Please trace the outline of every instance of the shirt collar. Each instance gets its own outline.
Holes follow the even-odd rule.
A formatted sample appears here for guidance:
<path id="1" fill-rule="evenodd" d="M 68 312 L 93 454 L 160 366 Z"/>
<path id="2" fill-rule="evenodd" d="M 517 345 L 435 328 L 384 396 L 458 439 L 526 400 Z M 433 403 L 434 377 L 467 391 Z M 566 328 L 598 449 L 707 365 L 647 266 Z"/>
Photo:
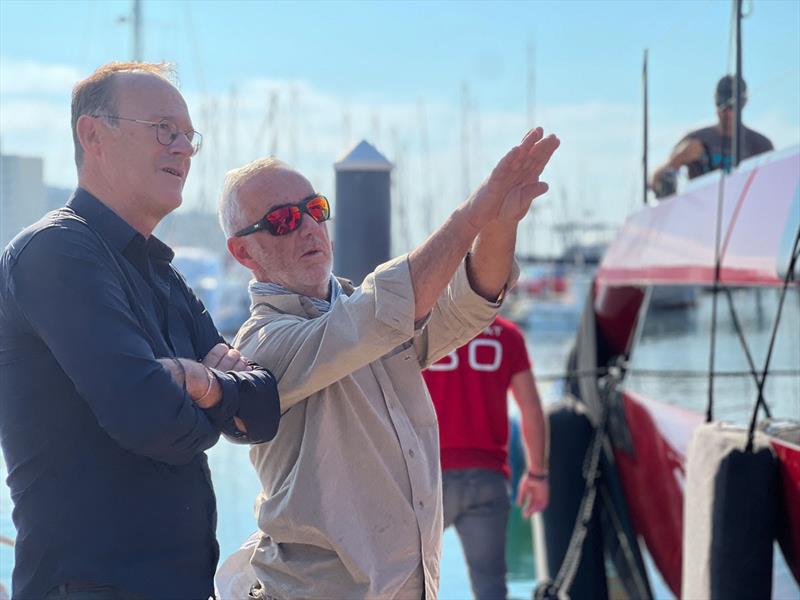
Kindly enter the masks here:
<path id="1" fill-rule="evenodd" d="M 122 253 L 137 236 L 144 242 L 144 237 L 121 217 L 99 199 L 85 189 L 78 187 L 68 201 L 67 206 L 84 219 L 94 229 L 114 248 Z M 153 259 L 170 262 L 174 256 L 174 251 L 155 236 L 151 235 L 146 242 L 147 251 Z"/>

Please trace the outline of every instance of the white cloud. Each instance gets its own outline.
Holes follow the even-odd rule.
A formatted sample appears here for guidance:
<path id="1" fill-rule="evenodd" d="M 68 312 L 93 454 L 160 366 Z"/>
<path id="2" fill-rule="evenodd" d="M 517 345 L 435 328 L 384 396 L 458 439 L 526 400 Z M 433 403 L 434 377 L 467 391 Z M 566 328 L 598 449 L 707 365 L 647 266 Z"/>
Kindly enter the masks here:
<path id="1" fill-rule="evenodd" d="M 443 102 L 426 102 L 424 109 L 428 140 L 427 153 L 423 141 L 423 121 L 419 102 L 377 103 L 367 98 L 337 96 L 301 80 L 253 79 L 237 84 L 235 97 L 228 92 L 205 96 L 184 90 L 196 128 L 204 134 L 204 150 L 195 159 L 185 192 L 185 207 L 214 210 L 225 171 L 273 151 L 308 176 L 318 189 L 334 197 L 335 186 L 333 163 L 360 139 L 368 139 L 397 166 L 393 174 L 394 200 L 405 203 L 410 239 L 397 241 L 395 251 L 404 251 L 427 236 L 429 223 L 437 226 L 463 198 L 465 188 L 474 186 L 489 173 L 495 162 L 523 135 L 526 125 L 523 113 L 473 107 L 468 120 L 468 187 L 464 181 L 461 109 Z M 550 132 L 557 132 L 563 143 L 543 177 L 551 186 L 551 192 L 537 203 L 537 211 L 520 243 L 524 250 L 555 251 L 552 225 L 565 219 L 619 222 L 641 203 L 641 108 L 630 103 L 588 103 L 537 107 L 538 121 Z M 47 182 L 61 186 L 74 186 L 75 176 L 69 120 L 69 91 L 81 75 L 69 67 L 32 65 L 30 69 L 41 77 L 54 74 L 50 82 L 15 82 L 15 94 L 9 93 L 4 72 L 0 94 L 0 132 L 4 152 L 44 156 Z M 687 123 L 682 115 L 654 111 L 651 116 L 650 169 L 665 159 L 674 143 L 697 123 Z M 780 133 L 775 139 L 777 148 L 798 137 L 798 128 L 787 115 L 764 113 L 752 126 Z"/>
<path id="2" fill-rule="evenodd" d="M 2 56 L 0 60 L 0 91 L 3 95 L 10 94 L 69 94 L 73 86 L 83 75 L 79 70 L 71 66 L 56 64 L 44 64 L 29 60 L 19 60 Z"/>

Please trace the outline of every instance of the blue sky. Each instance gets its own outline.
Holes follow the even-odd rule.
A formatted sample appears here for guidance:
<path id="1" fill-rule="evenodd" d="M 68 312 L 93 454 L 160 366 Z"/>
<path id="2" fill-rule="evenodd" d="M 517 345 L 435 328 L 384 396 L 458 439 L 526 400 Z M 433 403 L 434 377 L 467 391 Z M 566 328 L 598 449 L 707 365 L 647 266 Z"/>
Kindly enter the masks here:
<path id="1" fill-rule="evenodd" d="M 537 247 L 552 243 L 546 226 L 566 217 L 618 222 L 639 203 L 641 138 L 640 75 L 643 48 L 650 48 L 651 96 L 651 164 L 663 160 L 682 133 L 713 121 L 713 87 L 730 64 L 731 3 L 723 0 L 615 2 L 222 2 L 143 0 L 145 59 L 174 61 L 197 128 L 205 134 L 206 146 L 196 161 L 186 191 L 186 208 L 212 208 L 225 170 L 273 150 L 305 172 L 320 190 L 333 191 L 332 162 L 354 142 L 366 137 L 395 162 L 395 197 L 408 205 L 407 235 L 395 245 L 398 251 L 422 238 L 430 224 L 419 207 L 431 202 L 436 223 L 487 173 L 496 159 L 521 136 L 528 123 L 528 48 L 533 43 L 535 76 L 533 112 L 536 122 L 562 136 L 563 145 L 546 176 L 553 190 L 535 216 Z M 66 187 L 74 184 L 68 121 L 69 92 L 73 83 L 103 62 L 131 57 L 130 29 L 117 20 L 130 12 L 130 2 L 24 2 L 0 1 L 0 139 L 4 153 L 45 156 L 48 182 Z M 744 122 L 770 136 L 778 148 L 800 144 L 800 2 L 792 0 L 757 0 L 744 6 L 751 15 L 743 22 L 745 75 L 751 92 Z"/>

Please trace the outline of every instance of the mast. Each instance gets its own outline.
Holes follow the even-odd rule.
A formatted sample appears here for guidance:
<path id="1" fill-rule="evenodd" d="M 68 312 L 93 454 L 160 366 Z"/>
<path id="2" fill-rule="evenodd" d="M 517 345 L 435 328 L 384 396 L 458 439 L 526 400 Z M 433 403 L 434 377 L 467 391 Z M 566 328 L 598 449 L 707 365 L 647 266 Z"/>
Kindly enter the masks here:
<path id="1" fill-rule="evenodd" d="M 141 26 L 142 0 L 133 0 L 131 22 L 132 20 L 132 36 L 133 62 L 142 62 L 142 45 Z"/>
<path id="2" fill-rule="evenodd" d="M 469 88 L 467 82 L 462 82 L 461 91 L 461 116 L 462 120 L 461 127 L 461 138 L 462 198 L 468 198 L 470 191 L 470 159 L 469 146 L 470 142 L 469 135 Z"/>
<path id="3" fill-rule="evenodd" d="M 648 50 L 645 48 L 644 53 L 642 77 L 643 93 L 643 152 L 642 156 L 643 176 L 642 198 L 645 205 L 647 204 L 648 190 Z"/>
<path id="4" fill-rule="evenodd" d="M 421 154 L 420 166 L 422 186 L 421 196 L 423 209 L 423 228 L 424 236 L 429 235 L 434 230 L 433 209 L 433 205 L 432 196 L 434 195 L 433 186 L 432 169 L 430 147 L 427 123 L 426 107 L 424 101 L 420 99 L 417 106 L 417 112 L 419 127 Z"/>
<path id="5" fill-rule="evenodd" d="M 535 119 L 535 50 L 532 38 L 528 43 L 527 50 L 527 75 L 526 98 L 526 106 L 527 128 L 530 129 L 536 126 Z"/>
<path id="6" fill-rule="evenodd" d="M 535 115 L 535 48 L 533 39 L 530 37 L 527 47 L 527 70 L 526 93 L 526 107 L 527 129 L 531 129 L 536 126 Z M 525 233 L 521 246 L 525 246 L 528 255 L 533 257 L 536 238 L 537 218 L 528 218 L 525 228 Z M 532 217 L 540 205 L 533 203 L 529 209 L 529 215 Z"/>
<path id="7" fill-rule="evenodd" d="M 734 0 L 735 20 L 735 29 L 736 35 L 735 39 L 736 67 L 733 89 L 735 125 L 733 135 L 733 149 L 734 167 L 738 167 L 741 155 L 741 136 L 742 132 L 741 113 L 741 97 L 740 82 L 743 82 L 742 75 L 741 29 L 742 13 L 742 0 Z"/>

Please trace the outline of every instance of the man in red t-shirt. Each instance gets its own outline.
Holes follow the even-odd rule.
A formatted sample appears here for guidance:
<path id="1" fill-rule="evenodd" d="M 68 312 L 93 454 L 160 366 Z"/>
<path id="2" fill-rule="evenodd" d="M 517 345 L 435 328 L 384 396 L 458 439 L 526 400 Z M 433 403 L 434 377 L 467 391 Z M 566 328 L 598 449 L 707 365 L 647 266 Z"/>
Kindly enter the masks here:
<path id="1" fill-rule="evenodd" d="M 507 391 L 510 387 L 520 410 L 522 436 L 528 467 L 519 484 L 518 502 L 526 518 L 546 507 L 549 497 L 546 451 L 546 426 L 522 332 L 512 323 L 498 316 L 494 322 L 470 342 L 442 359 L 423 372 L 439 420 L 443 485 L 444 527 L 454 524 L 461 540 L 468 566 L 473 593 L 478 598 L 506 598 L 506 581 L 505 540 L 510 505 L 509 491 Z"/>

